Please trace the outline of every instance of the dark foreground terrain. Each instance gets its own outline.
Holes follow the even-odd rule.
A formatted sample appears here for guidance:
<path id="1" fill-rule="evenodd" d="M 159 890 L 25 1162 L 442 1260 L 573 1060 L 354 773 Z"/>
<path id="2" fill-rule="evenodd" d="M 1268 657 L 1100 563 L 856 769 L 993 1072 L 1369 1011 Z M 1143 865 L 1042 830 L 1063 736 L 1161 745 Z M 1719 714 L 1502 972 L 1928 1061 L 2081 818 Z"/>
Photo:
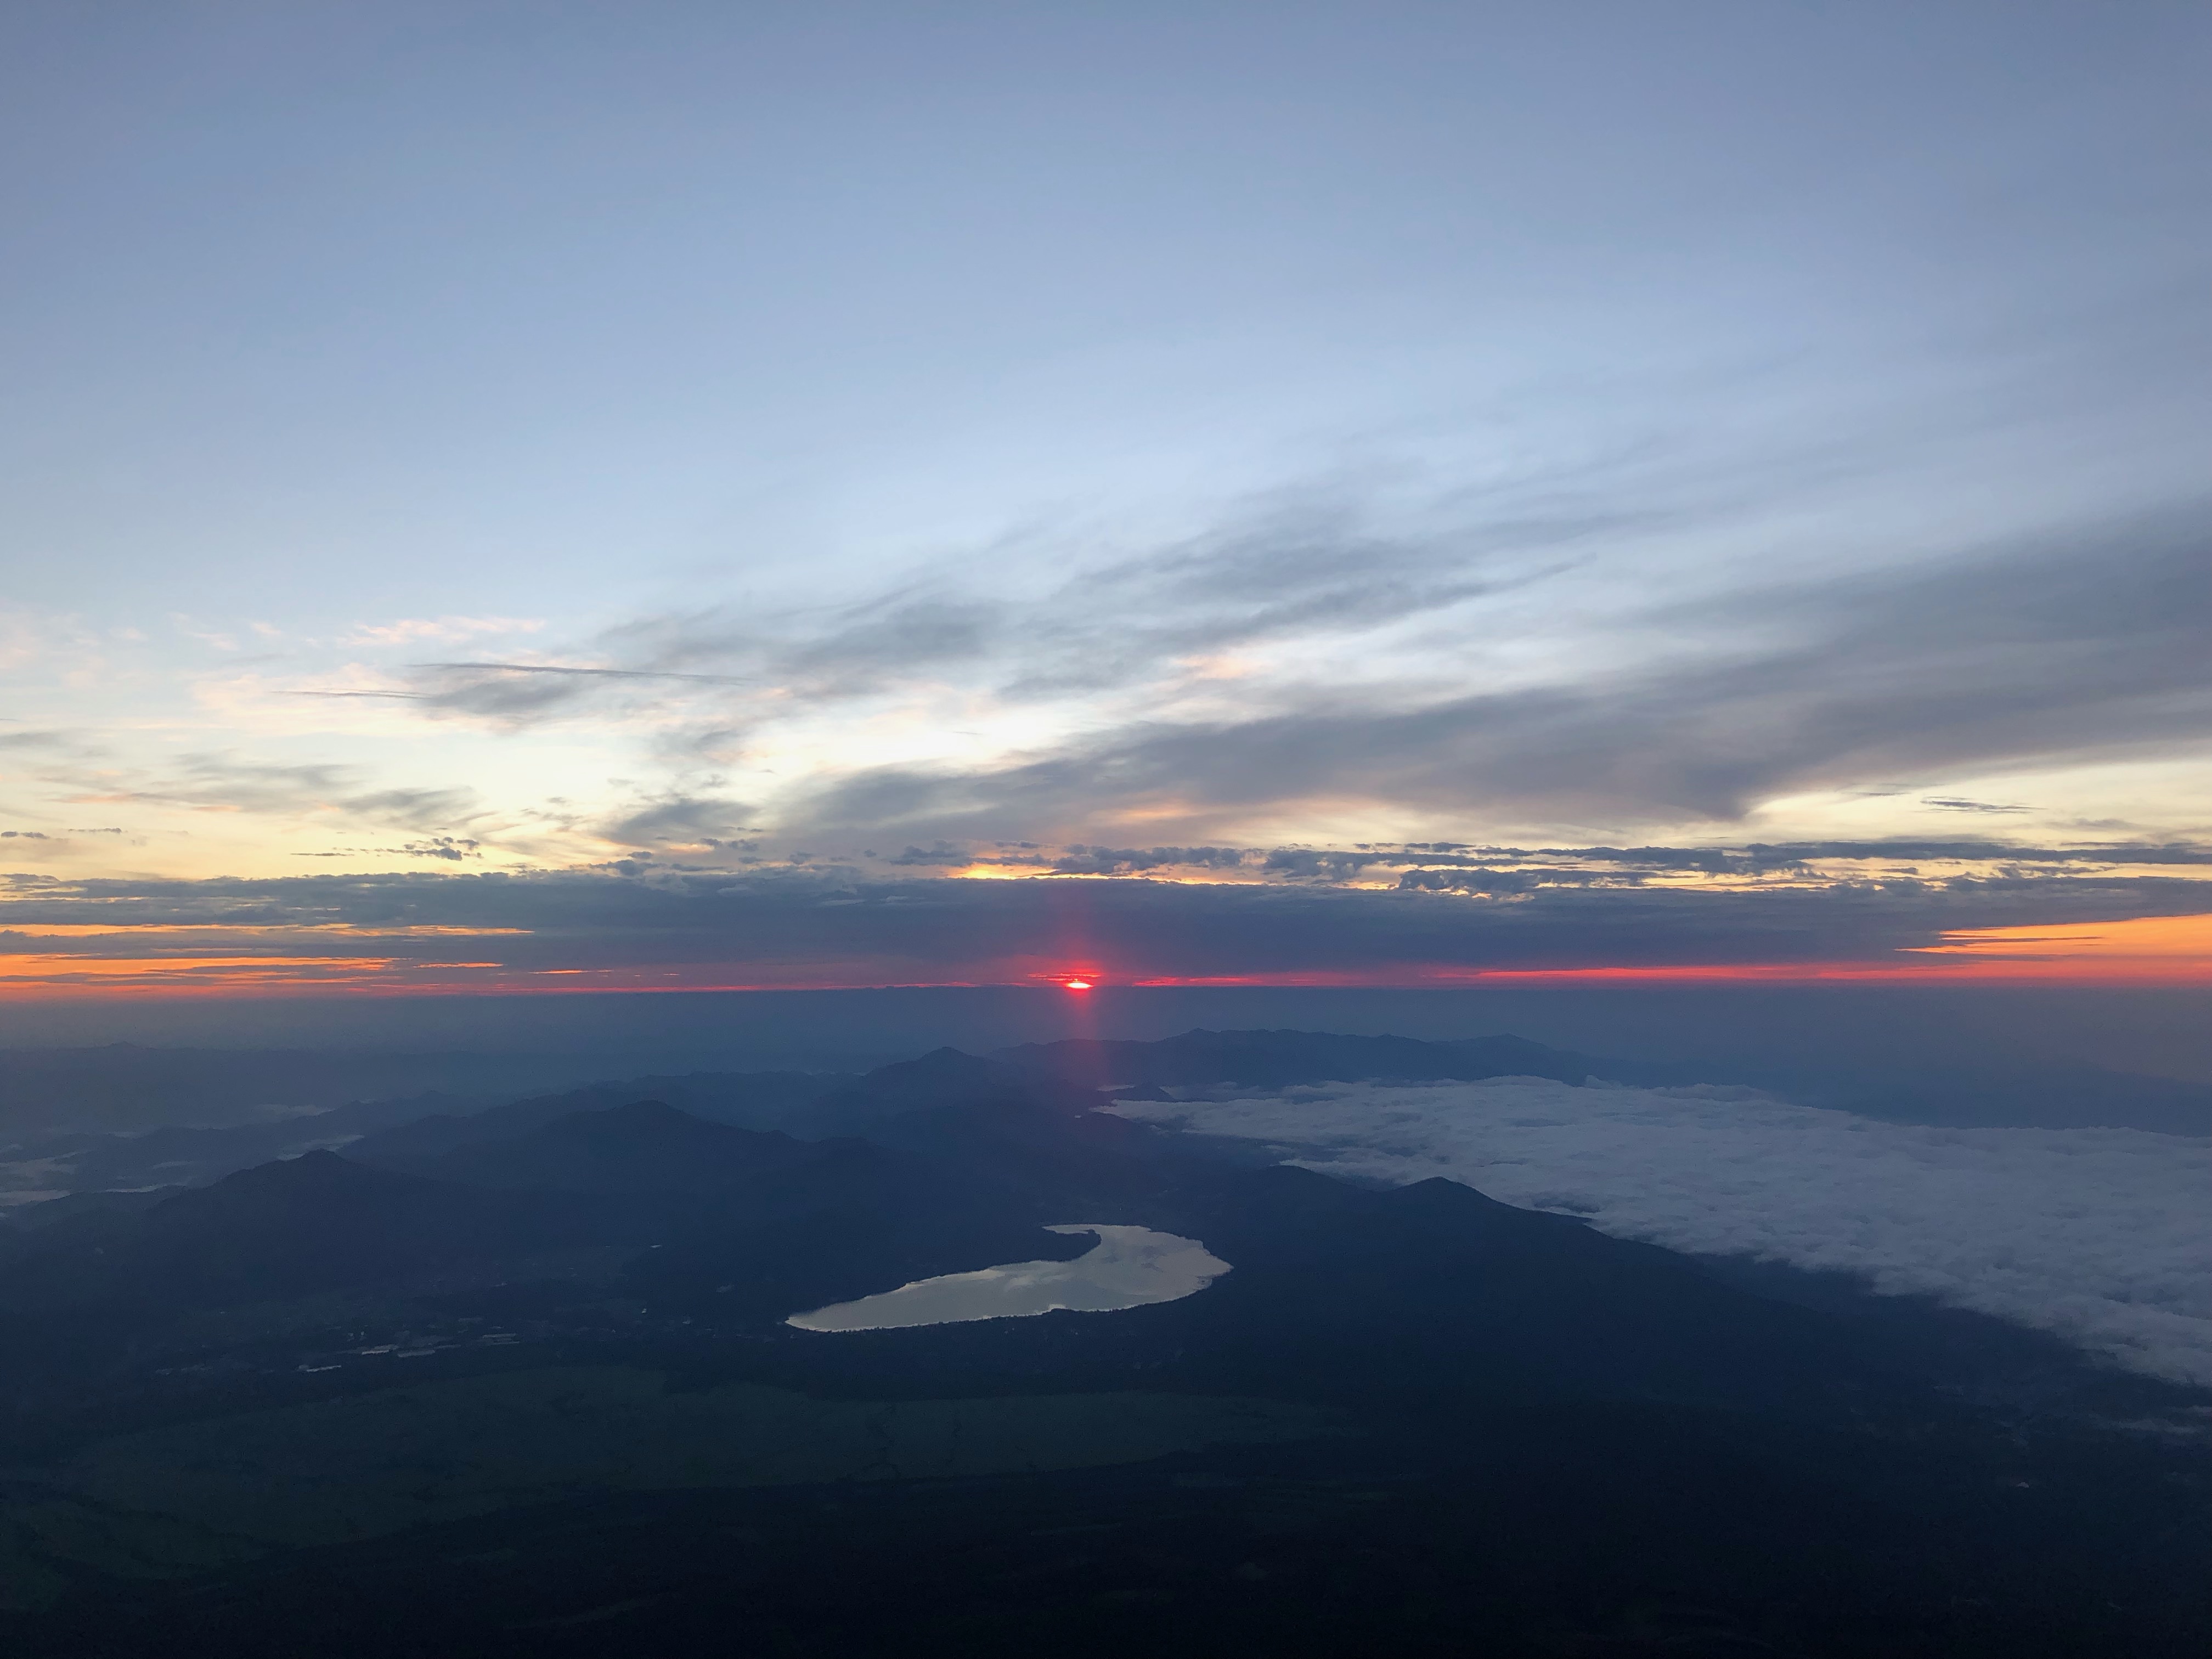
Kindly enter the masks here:
<path id="1" fill-rule="evenodd" d="M 1785 1273 L 1699 1262 L 1435 1181 L 1387 1192 L 1247 1162 L 1096 1112 L 1098 1088 L 1535 1073 L 1578 1081 L 1580 1061 L 1508 1040 L 1437 1046 L 1288 1034 L 1196 1034 L 1171 1042 L 935 1054 L 853 1079 L 665 1078 L 380 1126 L 348 1143 L 170 1193 L 76 1196 L 29 1208 L 0 1240 L 8 1413 L 0 1449 L 0 1641 L 29 1655 L 872 1654 L 2201 1655 L 2211 1630 L 2201 1570 L 2212 1529 L 2203 1395 L 2097 1368 L 2033 1333 Z M 1042 1229 L 1084 1221 L 1143 1225 L 1200 1240 L 1233 1269 L 1196 1295 L 1150 1306 L 899 1330 L 803 1332 L 785 1316 L 931 1275 L 1080 1254 L 1091 1241 Z"/>

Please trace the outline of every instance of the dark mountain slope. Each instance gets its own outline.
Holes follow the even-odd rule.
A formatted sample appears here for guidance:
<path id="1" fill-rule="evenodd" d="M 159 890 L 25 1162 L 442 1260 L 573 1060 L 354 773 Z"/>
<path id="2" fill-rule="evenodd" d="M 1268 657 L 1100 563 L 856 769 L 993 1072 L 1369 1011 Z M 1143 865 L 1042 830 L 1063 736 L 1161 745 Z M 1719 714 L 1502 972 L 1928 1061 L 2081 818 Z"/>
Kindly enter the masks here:
<path id="1" fill-rule="evenodd" d="M 778 1132 L 759 1133 L 705 1121 L 659 1102 L 647 1101 L 604 1110 L 574 1113 L 516 1138 L 459 1147 L 428 1167 L 438 1179 L 475 1188 L 652 1200 L 635 1210 L 659 1219 L 641 1231 L 654 1237 L 672 1227 L 744 1227 L 800 1215 L 916 1217 L 972 1210 L 1053 1210 L 1059 1195 L 997 1180 L 969 1161 L 933 1158 L 926 1146 L 907 1146 L 848 1138 L 804 1141 Z M 944 1150 L 963 1154 L 988 1148 L 982 1138 L 970 1136 L 948 1143 Z M 1135 1127 L 1101 1116 L 1099 1123 L 1126 1130 Z"/>
<path id="2" fill-rule="evenodd" d="M 470 1053 L 419 1054 L 143 1047 L 120 1042 L 96 1048 L 0 1048 L 0 1139 L 67 1131 L 125 1131 L 188 1123 L 213 1127 L 265 1122 L 272 1106 L 335 1108 L 349 1102 L 396 1102 L 431 1091 L 477 1100 L 511 1098 L 525 1091 L 561 1086 L 607 1067 L 604 1062 L 541 1055 Z"/>
<path id="3" fill-rule="evenodd" d="M 1017 1047 L 996 1052 L 991 1059 L 1018 1072 L 1098 1087 L 1130 1084 L 1186 1086 L 1236 1084 L 1267 1088 L 1324 1081 L 1476 1079 L 1503 1075 L 1534 1075 L 1579 1085 L 1590 1074 L 1582 1057 L 1509 1036 L 1446 1042 L 1289 1030 L 1216 1031 L 1197 1030 L 1157 1042 L 1081 1039 Z"/>
<path id="4" fill-rule="evenodd" d="M 611 1110 L 573 1115 L 516 1139 L 460 1148 L 436 1165 L 439 1174 L 486 1188 L 592 1194 L 605 1225 L 653 1245 L 631 1261 L 623 1280 L 635 1295 L 662 1309 L 681 1308 L 718 1322 L 763 1322 L 915 1278 L 988 1267 L 1006 1261 L 1079 1255 L 1091 1242 L 1042 1231 L 1068 1212 L 1064 1183 L 1022 1169 L 998 1170 L 986 1158 L 940 1159 L 922 1152 L 847 1139 L 809 1142 L 704 1122 L 659 1103 L 639 1103 Z"/>
<path id="5" fill-rule="evenodd" d="M 570 1113 L 520 1137 L 463 1145 L 427 1166 L 438 1178 L 481 1187 L 575 1192 L 701 1194 L 747 1190 L 771 1176 L 820 1158 L 819 1144 L 799 1141 L 779 1132 L 759 1133 L 707 1121 L 661 1102 L 647 1099 L 604 1110 Z"/>
<path id="6" fill-rule="evenodd" d="M 9 1231 L 22 1233 L 49 1233 L 58 1228 L 102 1230 L 118 1224 L 175 1195 L 175 1188 L 163 1188 L 143 1190 L 100 1190 L 79 1192 L 9 1210 L 1 1216 Z"/>
<path id="7" fill-rule="evenodd" d="M 1285 1167 L 1249 1175 L 1204 1218 L 1210 1241 L 1240 1267 L 1208 1315 L 1228 1351 L 1328 1376 L 1352 1395 L 1439 1407 L 1492 1395 L 1679 1401 L 1818 1419 L 1844 1419 L 1876 1399 L 1895 1402 L 1909 1391 L 1883 1367 L 1857 1355 L 1828 1318 L 1720 1284 L 1673 1252 L 1604 1236 L 1571 1218 L 1516 1208 L 1443 1178 L 1379 1193 L 1353 1189 Z"/>
<path id="8" fill-rule="evenodd" d="M 477 1104 L 447 1094 L 428 1093 L 400 1098 L 355 1101 L 331 1109 L 222 1127 L 169 1125 L 136 1133 L 76 1133 L 33 1139 L 12 1148 L 10 1158 L 50 1160 L 48 1179 L 79 1193 L 149 1187 L 199 1185 L 257 1164 L 320 1148 L 334 1148 L 367 1134 L 434 1114 L 459 1114 Z"/>
<path id="9" fill-rule="evenodd" d="M 240 1172 L 206 1188 L 185 1190 L 99 1237 L 55 1237 L 48 1249 L 33 1234 L 30 1249 L 0 1281 L 0 1304 L 18 1309 L 116 1303 L 161 1309 L 265 1299 L 357 1284 L 465 1261 L 605 1240 L 606 1224 L 586 1209 L 541 1194 L 483 1192 L 361 1165 L 325 1151 Z"/>
<path id="10" fill-rule="evenodd" d="M 566 1117 L 654 1099 L 696 1117 L 759 1132 L 777 1129 L 804 1115 L 815 1098 L 852 1080 L 837 1074 L 766 1073 L 704 1073 L 599 1083 L 580 1089 L 520 1100 L 472 1114 L 427 1115 L 356 1140 L 345 1149 L 349 1158 L 395 1169 L 428 1170 L 441 1158 L 465 1146 L 514 1139 Z"/>
<path id="11" fill-rule="evenodd" d="M 990 1066 L 982 1089 L 947 1091 L 941 1097 L 884 1119 L 863 1132 L 872 1142 L 918 1155 L 1030 1195 L 1045 1209 L 1058 1208 L 1057 1220 L 1090 1213 L 1160 1191 L 1179 1170 L 1206 1167 L 1203 1151 L 1174 1136 L 1099 1110 L 1105 1098 L 1091 1091 L 1050 1080 L 1028 1081 Z"/>
<path id="12" fill-rule="evenodd" d="M 1103 1103 L 1094 1090 L 1046 1073 L 1015 1067 L 947 1047 L 912 1060 L 880 1066 L 846 1086 L 825 1094 L 810 1109 L 799 1132 L 817 1136 L 870 1135 L 902 1115 L 937 1108 L 996 1106 L 1024 1113 L 1043 1112 L 1068 1117 L 1090 1112 Z"/>

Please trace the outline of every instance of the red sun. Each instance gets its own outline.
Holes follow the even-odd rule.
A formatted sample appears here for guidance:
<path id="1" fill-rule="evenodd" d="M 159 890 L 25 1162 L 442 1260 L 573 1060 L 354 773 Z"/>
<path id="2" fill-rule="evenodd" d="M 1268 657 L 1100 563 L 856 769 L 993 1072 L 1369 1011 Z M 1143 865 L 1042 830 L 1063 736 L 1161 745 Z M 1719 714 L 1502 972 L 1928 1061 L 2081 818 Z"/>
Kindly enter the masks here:
<path id="1" fill-rule="evenodd" d="M 1092 988 L 1092 981 L 1080 977 L 1072 977 L 1062 981 L 1064 989 L 1073 992 L 1082 992 Z"/>

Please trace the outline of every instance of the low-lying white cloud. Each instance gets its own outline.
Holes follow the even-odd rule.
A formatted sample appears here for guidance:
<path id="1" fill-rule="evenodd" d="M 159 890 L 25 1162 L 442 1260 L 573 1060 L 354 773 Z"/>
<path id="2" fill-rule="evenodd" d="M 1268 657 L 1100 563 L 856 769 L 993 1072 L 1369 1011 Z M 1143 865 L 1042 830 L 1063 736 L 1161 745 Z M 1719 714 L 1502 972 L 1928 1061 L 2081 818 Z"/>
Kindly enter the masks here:
<path id="1" fill-rule="evenodd" d="M 787 1324 L 813 1331 L 849 1331 L 910 1327 L 1039 1315 L 1054 1310 L 1110 1311 L 1174 1300 L 1195 1293 L 1231 1268 L 1197 1241 L 1138 1226 L 1064 1224 L 1045 1229 L 1060 1234 L 1094 1233 L 1100 1241 L 1094 1249 L 1073 1261 L 1031 1261 L 915 1281 L 876 1295 L 791 1316 Z"/>
<path id="2" fill-rule="evenodd" d="M 1690 1252 L 1732 1255 L 1863 1274 L 1882 1293 L 1917 1293 L 2047 1330 L 2124 1366 L 2181 1382 L 2212 1383 L 2212 1142 L 2124 1129 L 1942 1128 L 1893 1124 L 1723 1086 L 1643 1089 L 1518 1078 L 1423 1085 L 1340 1085 L 1291 1089 L 1262 1098 L 1117 1103 L 1113 1109 L 1133 1119 L 1269 1144 L 1286 1160 L 1332 1173 L 1398 1182 L 1446 1176 L 1513 1205 L 1578 1213 L 1607 1233 Z"/>

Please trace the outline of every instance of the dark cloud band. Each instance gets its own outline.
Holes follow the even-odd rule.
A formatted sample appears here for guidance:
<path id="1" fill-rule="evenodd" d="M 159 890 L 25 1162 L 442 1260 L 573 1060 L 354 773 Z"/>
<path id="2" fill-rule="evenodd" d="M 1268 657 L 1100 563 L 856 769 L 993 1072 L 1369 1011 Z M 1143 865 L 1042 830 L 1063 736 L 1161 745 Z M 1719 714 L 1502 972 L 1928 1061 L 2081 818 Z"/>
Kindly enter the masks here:
<path id="1" fill-rule="evenodd" d="M 1479 869 L 1391 887 L 1145 879 L 865 880 L 829 870 L 343 877 L 187 882 L 64 882 L 19 876 L 0 912 L 13 953 L 129 956 L 146 949 L 146 929 L 252 930 L 270 954 L 392 956 L 379 932 L 432 928 L 498 936 L 471 958 L 495 957 L 507 983 L 552 973 L 659 974 L 666 984 L 1007 982 L 1073 963 L 1120 978 L 1221 980 L 1313 973 L 1388 980 L 1392 975 L 1840 963 L 1941 966 L 1899 954 L 1939 942 L 1946 931 L 2212 913 L 2212 878 L 1984 872 L 1936 880 L 1905 877 L 1712 890 L 1549 878 L 1539 871 Z M 54 926 L 113 931 L 58 942 L 38 932 Z"/>

